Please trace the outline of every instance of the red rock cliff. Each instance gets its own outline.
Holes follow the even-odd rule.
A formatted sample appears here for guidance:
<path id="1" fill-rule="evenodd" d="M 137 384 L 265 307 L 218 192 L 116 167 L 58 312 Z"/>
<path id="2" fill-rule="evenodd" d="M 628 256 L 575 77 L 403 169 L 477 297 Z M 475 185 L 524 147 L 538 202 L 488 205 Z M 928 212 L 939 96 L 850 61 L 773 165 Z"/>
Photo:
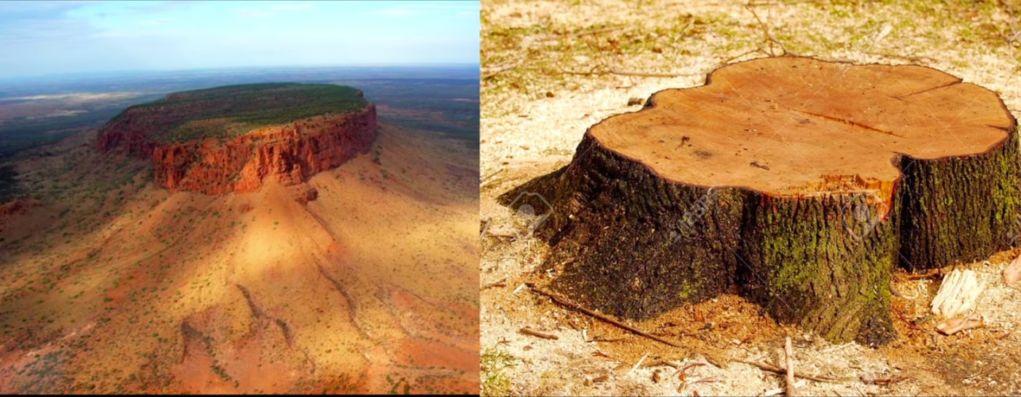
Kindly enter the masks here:
<path id="1" fill-rule="evenodd" d="M 374 105 L 369 104 L 364 110 L 340 115 L 325 115 L 299 120 L 285 125 L 260 128 L 243 135 L 223 141 L 216 139 L 206 139 L 164 144 L 153 142 L 147 139 L 143 128 L 145 124 L 127 117 L 106 127 L 99 135 L 97 146 L 104 151 L 122 148 L 135 155 L 152 157 L 155 181 L 168 189 L 194 191 L 210 194 L 221 194 L 231 192 L 247 192 L 257 190 L 266 180 L 276 180 L 285 184 L 296 184 L 306 180 L 318 172 L 336 167 L 357 155 L 369 151 L 377 133 L 377 119 Z"/>

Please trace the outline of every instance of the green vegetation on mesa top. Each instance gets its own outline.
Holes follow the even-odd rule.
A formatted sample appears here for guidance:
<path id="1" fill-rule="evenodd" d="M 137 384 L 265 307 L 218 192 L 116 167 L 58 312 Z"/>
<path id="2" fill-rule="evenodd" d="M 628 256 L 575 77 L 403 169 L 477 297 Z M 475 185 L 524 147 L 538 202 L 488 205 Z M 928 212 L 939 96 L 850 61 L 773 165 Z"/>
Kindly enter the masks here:
<path id="1" fill-rule="evenodd" d="M 241 135 L 253 129 L 265 126 L 283 124 L 318 115 L 346 113 L 362 109 L 368 104 L 360 91 L 352 87 L 327 84 L 264 83 L 227 86 L 174 93 L 160 100 L 130 107 L 114 119 L 113 123 L 130 113 L 136 115 L 141 112 L 141 118 L 134 116 L 131 123 L 144 122 L 150 139 L 160 142 L 177 142 L 210 137 L 222 139 Z"/>

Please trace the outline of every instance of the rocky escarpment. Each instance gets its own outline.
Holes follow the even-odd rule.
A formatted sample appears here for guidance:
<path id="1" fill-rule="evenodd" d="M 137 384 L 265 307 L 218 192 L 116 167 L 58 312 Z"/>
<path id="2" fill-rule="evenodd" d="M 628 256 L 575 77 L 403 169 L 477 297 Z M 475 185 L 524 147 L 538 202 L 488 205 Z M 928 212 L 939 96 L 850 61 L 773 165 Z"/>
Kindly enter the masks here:
<path id="1" fill-rule="evenodd" d="M 357 155 L 368 151 L 376 137 L 377 123 L 375 107 L 361 99 L 361 92 L 352 90 L 360 101 L 319 104 L 321 96 L 319 92 L 305 93 L 308 86 L 319 90 L 323 85 L 294 85 L 237 86 L 175 94 L 153 104 L 130 108 L 106 125 L 99 133 L 97 144 L 102 151 L 121 150 L 135 156 L 150 158 L 153 162 L 155 182 L 168 189 L 193 191 L 211 194 L 253 191 L 272 179 L 285 184 L 299 184 L 318 172 L 336 167 Z M 236 87 L 247 87 L 239 94 Z"/>
<path id="2" fill-rule="evenodd" d="M 268 178 L 287 184 L 301 183 L 318 172 L 336 167 L 358 154 L 367 152 L 376 136 L 376 112 L 372 105 L 362 112 L 340 116 L 326 116 L 309 119 L 280 127 L 271 127 L 224 142 L 208 139 L 177 144 L 156 146 L 152 153 L 155 180 L 168 189 L 197 191 L 209 194 L 220 194 L 228 192 L 245 192 L 257 190 Z"/>

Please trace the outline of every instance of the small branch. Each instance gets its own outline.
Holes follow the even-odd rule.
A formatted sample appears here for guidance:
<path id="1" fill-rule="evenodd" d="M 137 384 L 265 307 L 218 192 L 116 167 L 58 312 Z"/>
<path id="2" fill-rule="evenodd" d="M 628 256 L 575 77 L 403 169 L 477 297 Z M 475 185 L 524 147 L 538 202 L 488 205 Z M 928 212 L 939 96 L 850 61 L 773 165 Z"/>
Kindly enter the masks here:
<path id="1" fill-rule="evenodd" d="M 886 378 L 872 378 L 864 376 L 860 377 L 861 381 L 866 384 L 870 384 L 874 385 L 885 386 L 903 381 L 909 378 L 904 376 L 897 375 Z"/>
<path id="2" fill-rule="evenodd" d="M 551 334 L 538 331 L 526 327 L 519 329 L 519 333 L 523 334 L 537 337 L 550 340 L 555 340 L 559 339 L 558 336 Z"/>
<path id="3" fill-rule="evenodd" d="M 817 382 L 830 383 L 838 383 L 847 381 L 847 379 L 843 379 L 819 375 L 814 375 L 794 372 L 794 377 L 810 380 Z M 777 374 L 785 374 L 786 370 L 782 368 L 768 364 L 749 360 L 735 360 L 738 362 L 756 367 L 763 370 Z"/>
<path id="4" fill-rule="evenodd" d="M 757 52 L 761 52 L 765 55 L 771 55 L 766 53 L 760 48 L 754 48 L 756 49 L 749 50 L 730 57 L 720 62 L 720 66 L 724 66 L 741 57 L 752 54 Z"/>
<path id="5" fill-rule="evenodd" d="M 631 368 L 627 373 L 628 377 L 629 376 L 634 373 L 634 371 L 638 369 L 642 364 L 646 358 L 647 358 L 649 353 L 646 352 Z"/>
<path id="6" fill-rule="evenodd" d="M 638 335 L 669 346 L 676 347 L 680 347 L 677 343 L 661 338 L 639 329 L 623 323 L 607 316 L 583 307 L 569 301 L 555 294 L 541 290 L 532 283 L 526 283 L 530 290 L 537 294 L 547 297 L 557 304 L 587 315 L 604 322 Z"/>
<path id="7" fill-rule="evenodd" d="M 666 366 L 676 369 L 678 368 L 678 365 L 672 362 L 667 360 L 660 359 L 651 362 L 645 365 L 645 367 L 649 368 L 653 367 Z"/>
<path id="8" fill-rule="evenodd" d="M 786 374 L 786 394 L 788 397 L 792 397 L 796 396 L 793 355 L 793 351 L 791 339 L 788 335 L 785 340 L 785 352 Z"/>
<path id="9" fill-rule="evenodd" d="M 505 278 L 495 282 L 487 284 L 482 287 L 483 290 L 485 290 L 498 287 L 505 287 L 506 285 L 506 278 Z"/>
<path id="10" fill-rule="evenodd" d="M 758 15 L 750 5 L 745 5 L 745 8 L 751 13 L 758 23 L 762 29 L 764 35 L 764 39 L 769 45 L 769 52 L 771 56 L 775 56 L 778 54 L 773 53 L 773 44 L 777 44 L 782 52 L 782 53 L 778 55 L 785 55 L 789 53 L 783 44 L 774 38 L 769 31 L 769 27 Z"/>
<path id="11" fill-rule="evenodd" d="M 590 341 L 595 342 L 621 342 L 626 340 L 626 338 L 615 338 L 599 337 L 595 337 L 590 340 Z"/>
<path id="12" fill-rule="evenodd" d="M 905 275 L 898 277 L 904 280 L 912 280 L 927 279 L 939 276 L 942 276 L 942 268 L 935 268 L 922 273 L 908 273 Z"/>

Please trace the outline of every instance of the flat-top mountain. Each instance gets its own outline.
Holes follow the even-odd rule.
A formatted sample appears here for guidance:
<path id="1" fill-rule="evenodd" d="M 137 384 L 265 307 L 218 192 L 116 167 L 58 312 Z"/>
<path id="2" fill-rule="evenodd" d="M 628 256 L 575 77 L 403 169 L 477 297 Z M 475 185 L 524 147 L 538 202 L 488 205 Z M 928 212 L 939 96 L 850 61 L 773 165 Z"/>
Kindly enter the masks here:
<path id="1" fill-rule="evenodd" d="M 232 191 L 245 192 L 257 190 L 268 177 L 287 184 L 303 182 L 316 173 L 337 166 L 358 154 L 366 152 L 376 137 L 377 123 L 375 107 L 365 99 L 360 91 L 350 87 L 326 84 L 267 83 L 229 86 L 175 93 L 153 102 L 129 107 L 100 130 L 96 144 L 103 151 L 123 150 L 135 156 L 152 159 L 156 183 L 170 189 L 195 191 L 211 194 L 220 194 Z"/>

